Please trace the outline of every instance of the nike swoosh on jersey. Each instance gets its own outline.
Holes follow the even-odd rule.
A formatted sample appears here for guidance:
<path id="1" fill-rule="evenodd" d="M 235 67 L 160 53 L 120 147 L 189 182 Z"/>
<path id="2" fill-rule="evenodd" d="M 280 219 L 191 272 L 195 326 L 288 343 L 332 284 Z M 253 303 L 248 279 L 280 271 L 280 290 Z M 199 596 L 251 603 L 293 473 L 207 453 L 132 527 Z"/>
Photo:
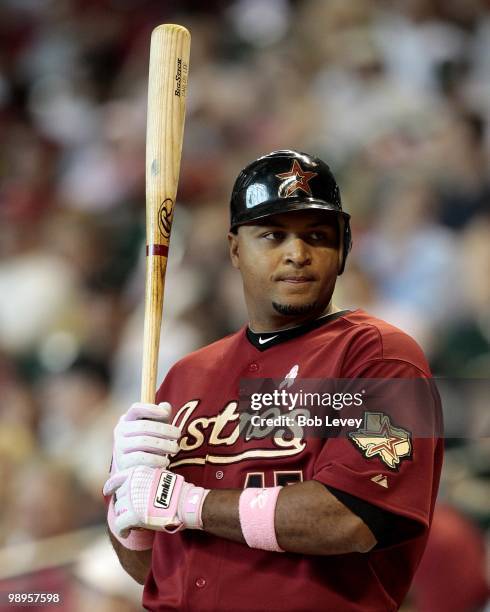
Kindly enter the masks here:
<path id="1" fill-rule="evenodd" d="M 264 339 L 260 337 L 259 338 L 258 340 L 261 345 L 266 343 L 272 340 L 278 336 L 277 335 L 267 338 Z"/>

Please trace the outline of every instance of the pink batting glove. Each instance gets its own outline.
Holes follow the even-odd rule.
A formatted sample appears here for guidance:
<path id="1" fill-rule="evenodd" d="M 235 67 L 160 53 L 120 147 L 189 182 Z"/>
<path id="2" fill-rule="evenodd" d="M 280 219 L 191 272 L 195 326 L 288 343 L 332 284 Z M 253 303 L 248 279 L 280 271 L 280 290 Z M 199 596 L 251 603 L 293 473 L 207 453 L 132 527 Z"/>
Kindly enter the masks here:
<path id="1" fill-rule="evenodd" d="M 111 476 L 118 474 L 122 470 L 138 465 L 146 465 L 164 468 L 168 466 L 169 460 L 168 455 L 174 455 L 179 451 L 178 441 L 181 432 L 178 427 L 168 424 L 171 412 L 171 407 L 169 403 L 149 404 L 138 402 L 132 404 L 128 411 L 120 418 L 114 430 L 113 456 L 111 466 Z M 126 533 L 124 539 L 119 535 L 115 526 L 115 496 L 110 499 L 107 514 L 107 520 L 110 531 L 125 547 L 131 550 L 147 550 L 152 548 L 154 532 L 146 529 L 137 529 Z"/>
<path id="2" fill-rule="evenodd" d="M 114 496 L 112 496 L 109 503 L 107 515 L 107 523 L 112 534 L 126 549 L 138 551 L 148 550 L 152 548 L 154 539 L 155 532 L 147 529 L 135 529 L 131 530 L 125 534 L 125 538 L 119 535 L 115 526 L 116 515 L 114 507 L 115 501 Z"/>
<path id="3" fill-rule="evenodd" d="M 171 407 L 169 403 L 151 404 L 138 403 L 133 404 L 125 414 L 121 416 L 114 430 L 113 459 L 111 474 L 138 465 L 145 465 L 153 467 L 167 467 L 169 462 L 168 455 L 175 455 L 179 449 L 178 441 L 182 432 L 179 428 L 168 423 L 171 412 Z"/>
<path id="4" fill-rule="evenodd" d="M 117 491 L 114 507 L 115 517 L 113 525 L 115 536 L 124 538 L 129 530 L 140 528 L 173 533 L 185 528 L 202 529 L 201 511 L 206 495 L 210 491 L 186 482 L 182 476 L 173 473 L 164 469 L 157 469 L 145 466 L 138 466 L 117 473 L 110 477 L 103 487 L 104 495 L 110 495 Z"/>

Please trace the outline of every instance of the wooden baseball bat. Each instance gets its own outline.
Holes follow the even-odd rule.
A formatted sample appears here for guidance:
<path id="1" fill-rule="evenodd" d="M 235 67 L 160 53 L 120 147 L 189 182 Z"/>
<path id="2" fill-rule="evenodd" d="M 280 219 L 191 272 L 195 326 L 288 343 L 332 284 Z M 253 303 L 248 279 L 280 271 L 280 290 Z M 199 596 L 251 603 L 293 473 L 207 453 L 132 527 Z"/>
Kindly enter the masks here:
<path id="1" fill-rule="evenodd" d="M 150 51 L 146 148 L 146 211 L 147 255 L 141 397 L 141 402 L 155 402 L 156 383 L 166 268 L 173 214 L 179 175 L 184 127 L 190 48 L 190 34 L 186 28 L 172 24 L 162 24 L 152 31 Z"/>

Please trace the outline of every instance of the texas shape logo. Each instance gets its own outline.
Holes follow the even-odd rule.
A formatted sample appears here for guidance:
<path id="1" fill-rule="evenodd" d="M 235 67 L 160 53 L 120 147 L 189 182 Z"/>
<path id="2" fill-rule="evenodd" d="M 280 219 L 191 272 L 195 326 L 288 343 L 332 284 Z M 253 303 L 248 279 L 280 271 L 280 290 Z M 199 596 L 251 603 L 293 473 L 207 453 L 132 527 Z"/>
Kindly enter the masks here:
<path id="1" fill-rule="evenodd" d="M 402 428 L 393 425 L 388 415 L 378 412 L 366 412 L 364 415 L 364 425 L 357 431 L 349 433 L 349 437 L 366 458 L 378 457 L 389 467 L 396 470 L 402 460 L 411 458 L 412 452 L 412 445 L 410 432 Z"/>

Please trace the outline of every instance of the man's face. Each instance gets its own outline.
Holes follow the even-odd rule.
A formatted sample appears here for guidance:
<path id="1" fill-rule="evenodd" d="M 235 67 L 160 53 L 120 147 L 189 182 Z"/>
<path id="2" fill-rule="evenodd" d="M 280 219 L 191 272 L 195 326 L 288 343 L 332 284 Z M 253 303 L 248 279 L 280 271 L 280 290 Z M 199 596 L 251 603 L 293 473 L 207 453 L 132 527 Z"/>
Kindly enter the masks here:
<path id="1" fill-rule="evenodd" d="M 241 272 L 251 325 L 260 332 L 272 327 L 301 322 L 323 314 L 329 305 L 335 285 L 339 266 L 339 254 L 340 242 L 337 215 L 311 209 L 274 215 L 247 225 L 240 226 L 237 234 L 229 234 L 230 252 L 233 265 Z"/>

